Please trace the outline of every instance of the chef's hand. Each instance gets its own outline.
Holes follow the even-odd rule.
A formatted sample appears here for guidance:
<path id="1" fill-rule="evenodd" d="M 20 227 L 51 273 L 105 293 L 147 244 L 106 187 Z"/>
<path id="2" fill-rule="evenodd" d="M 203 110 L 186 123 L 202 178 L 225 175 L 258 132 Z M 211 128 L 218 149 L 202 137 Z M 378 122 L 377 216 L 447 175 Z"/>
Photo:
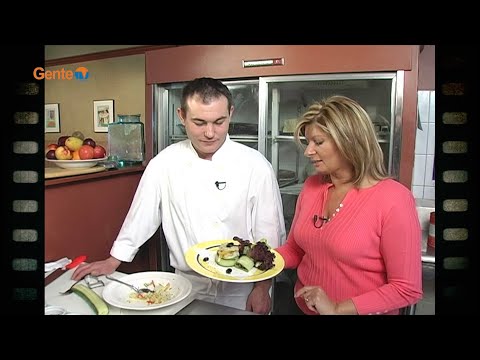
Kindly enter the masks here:
<path id="1" fill-rule="evenodd" d="M 259 282 L 255 283 L 253 288 L 247 299 L 246 308 L 247 311 L 251 311 L 256 313 L 266 315 L 271 311 L 271 299 L 269 294 L 269 290 L 271 286 L 271 280 L 266 280 Z"/>
<path id="2" fill-rule="evenodd" d="M 309 309 L 322 315 L 332 315 L 336 314 L 336 304 L 329 299 L 327 295 L 323 289 L 317 286 L 305 286 L 299 290 L 295 293 L 294 297 L 303 297 L 307 306 Z"/>
<path id="3" fill-rule="evenodd" d="M 77 267 L 72 276 L 72 279 L 77 281 L 89 274 L 94 275 L 92 276 L 107 275 L 113 273 L 117 269 L 122 262 L 112 256 L 104 260 L 91 263 L 88 264 L 86 263 L 81 264 Z"/>

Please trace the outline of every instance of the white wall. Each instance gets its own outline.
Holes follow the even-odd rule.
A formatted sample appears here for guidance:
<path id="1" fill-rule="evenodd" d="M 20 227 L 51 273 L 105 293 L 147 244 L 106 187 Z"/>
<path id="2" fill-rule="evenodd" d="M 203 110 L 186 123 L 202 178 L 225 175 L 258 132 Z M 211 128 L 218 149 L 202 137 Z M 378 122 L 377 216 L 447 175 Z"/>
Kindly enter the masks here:
<path id="1" fill-rule="evenodd" d="M 432 179 L 433 175 L 435 151 L 435 91 L 418 91 L 418 103 L 419 119 L 422 130 L 417 128 L 415 151 L 415 157 L 412 184 L 412 191 L 416 199 L 420 199 L 435 200 L 435 180 Z"/>

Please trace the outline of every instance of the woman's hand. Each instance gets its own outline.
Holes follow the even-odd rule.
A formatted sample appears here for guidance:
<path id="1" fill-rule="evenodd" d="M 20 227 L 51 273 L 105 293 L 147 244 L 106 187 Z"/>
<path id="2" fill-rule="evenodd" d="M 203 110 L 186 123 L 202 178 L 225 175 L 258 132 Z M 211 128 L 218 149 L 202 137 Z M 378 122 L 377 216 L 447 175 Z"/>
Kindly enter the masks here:
<path id="1" fill-rule="evenodd" d="M 323 289 L 317 286 L 305 286 L 296 292 L 294 296 L 297 297 L 303 297 L 307 306 L 309 309 L 322 315 L 333 315 L 337 314 L 336 307 L 338 306 L 334 302 L 329 299 L 327 295 Z"/>

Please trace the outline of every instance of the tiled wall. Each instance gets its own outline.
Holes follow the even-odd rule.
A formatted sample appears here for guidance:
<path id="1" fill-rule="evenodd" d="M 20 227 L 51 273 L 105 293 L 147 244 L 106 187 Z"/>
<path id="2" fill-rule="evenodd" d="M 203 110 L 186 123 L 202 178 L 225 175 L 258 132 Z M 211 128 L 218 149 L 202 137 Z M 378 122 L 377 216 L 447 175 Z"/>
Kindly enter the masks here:
<path id="1" fill-rule="evenodd" d="M 417 129 L 415 149 L 415 156 L 412 186 L 412 191 L 416 199 L 422 199 L 435 200 L 435 180 L 433 180 L 434 168 L 435 146 L 435 91 L 418 91 L 418 102 L 419 120 L 421 125 L 421 129 Z"/>

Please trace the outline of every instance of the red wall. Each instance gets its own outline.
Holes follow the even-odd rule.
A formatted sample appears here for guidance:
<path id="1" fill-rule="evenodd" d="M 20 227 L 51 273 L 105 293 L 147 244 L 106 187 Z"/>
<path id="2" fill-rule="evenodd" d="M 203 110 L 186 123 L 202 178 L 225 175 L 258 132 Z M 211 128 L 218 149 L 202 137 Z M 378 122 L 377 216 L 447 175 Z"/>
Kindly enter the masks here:
<path id="1" fill-rule="evenodd" d="M 209 76 L 222 79 L 283 75 L 373 71 L 411 70 L 414 65 L 412 60 L 414 55 L 413 46 L 401 45 L 388 46 L 380 45 L 234 45 L 195 45 L 163 49 L 146 52 L 146 80 L 148 84 L 186 81 L 201 76 Z M 284 66 L 273 66 L 249 68 L 242 68 L 242 60 L 272 59 L 270 58 L 284 58 L 285 62 Z"/>
<path id="2" fill-rule="evenodd" d="M 87 255 L 87 262 L 101 260 L 107 258 L 112 245 L 122 225 L 128 211 L 142 173 L 139 172 L 47 186 L 45 190 L 45 262 L 55 261 L 63 257 L 73 258 L 79 255 Z M 146 251 L 147 243 L 144 250 L 138 253 L 134 262 L 144 268 L 148 266 L 148 252 Z"/>

